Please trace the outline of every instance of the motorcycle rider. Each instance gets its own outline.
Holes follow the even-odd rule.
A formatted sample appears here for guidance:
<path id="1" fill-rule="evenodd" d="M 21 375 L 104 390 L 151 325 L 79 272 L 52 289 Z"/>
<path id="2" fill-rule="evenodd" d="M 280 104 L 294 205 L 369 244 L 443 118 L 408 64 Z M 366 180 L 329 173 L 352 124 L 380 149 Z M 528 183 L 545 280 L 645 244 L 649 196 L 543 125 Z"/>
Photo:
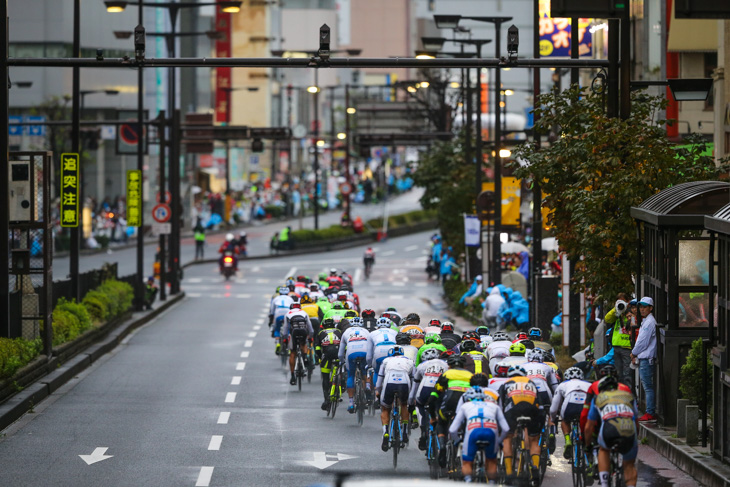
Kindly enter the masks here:
<path id="1" fill-rule="evenodd" d="M 218 251 L 221 255 L 219 259 L 219 267 L 223 268 L 224 258 L 227 253 L 233 258 L 234 271 L 238 271 L 238 256 L 239 250 L 233 235 L 231 232 L 225 235 L 225 240 L 222 244 Z"/>

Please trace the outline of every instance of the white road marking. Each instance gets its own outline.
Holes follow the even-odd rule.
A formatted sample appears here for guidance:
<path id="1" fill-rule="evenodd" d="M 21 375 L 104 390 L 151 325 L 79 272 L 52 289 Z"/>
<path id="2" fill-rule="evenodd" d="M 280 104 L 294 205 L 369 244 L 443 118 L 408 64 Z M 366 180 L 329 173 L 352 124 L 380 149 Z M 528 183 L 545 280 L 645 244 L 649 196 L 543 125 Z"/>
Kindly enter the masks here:
<path id="1" fill-rule="evenodd" d="M 189 278 L 184 281 L 187 283 L 200 283 L 202 282 L 202 278 Z"/>
<path id="2" fill-rule="evenodd" d="M 202 466 L 195 487 L 209 487 L 212 476 L 215 467 L 209 466 Z"/>
<path id="3" fill-rule="evenodd" d="M 253 338 L 255 338 L 257 334 L 256 330 L 248 333 L 248 337 Z"/>
<path id="4" fill-rule="evenodd" d="M 251 272 L 260 272 L 261 269 L 260 266 L 255 266 L 251 268 Z"/>
<path id="5" fill-rule="evenodd" d="M 261 325 L 256 325 L 253 327 L 254 328 L 252 329 L 257 331 L 261 329 Z"/>
<path id="6" fill-rule="evenodd" d="M 238 364 L 237 362 L 236 370 L 237 370 L 241 371 L 245 369 L 245 362 L 239 362 Z"/>
<path id="7" fill-rule="evenodd" d="M 269 298 L 271 298 L 271 294 L 265 294 L 261 295 L 265 298 L 271 299 Z"/>
<path id="8" fill-rule="evenodd" d="M 229 392 L 226 394 L 225 403 L 234 403 L 236 398 L 237 393 L 233 392 Z"/>
<path id="9" fill-rule="evenodd" d="M 409 252 L 415 250 L 420 246 L 417 245 L 410 245 L 412 246 L 405 247 L 403 250 L 407 252 Z"/>
<path id="10" fill-rule="evenodd" d="M 370 281 L 370 285 L 375 286 L 381 286 L 382 284 L 382 282 L 380 281 Z"/>
<path id="11" fill-rule="evenodd" d="M 391 256 L 395 254 L 397 252 L 394 250 L 390 250 L 383 252 L 381 255 L 384 257 Z"/>
<path id="12" fill-rule="evenodd" d="M 250 352 L 248 351 L 242 351 L 240 355 L 241 358 L 248 358 L 250 354 Z"/>
<path id="13" fill-rule="evenodd" d="M 432 253 L 429 250 L 423 249 L 421 253 L 424 255 L 429 255 Z"/>
<path id="14" fill-rule="evenodd" d="M 258 278 L 257 280 L 256 278 L 256 283 L 264 284 L 269 283 L 270 279 L 266 278 Z"/>
<path id="15" fill-rule="evenodd" d="M 357 268 L 354 275 L 353 280 L 355 282 L 359 282 L 362 273 L 360 268 Z"/>
<path id="16" fill-rule="evenodd" d="M 231 385 L 240 385 L 241 383 L 242 377 L 240 376 L 233 376 L 232 378 Z"/>
<path id="17" fill-rule="evenodd" d="M 394 286 L 400 287 L 404 287 L 405 286 L 405 282 L 397 282 L 398 281 L 390 283 Z"/>
<path id="18" fill-rule="evenodd" d="M 264 319 L 262 317 L 261 319 L 257 319 L 256 322 L 257 325 L 262 325 L 264 323 Z"/>
<path id="19" fill-rule="evenodd" d="M 247 299 L 251 298 L 251 295 L 249 294 L 236 294 L 236 298 L 243 299 Z"/>
<path id="20" fill-rule="evenodd" d="M 199 293 L 186 293 L 186 296 L 192 298 L 199 298 L 203 295 Z"/>
<path id="21" fill-rule="evenodd" d="M 113 457 L 113 455 L 107 455 L 105 454 L 109 447 L 98 447 L 89 455 L 78 455 L 87 465 L 90 465 Z"/>
<path id="22" fill-rule="evenodd" d="M 211 298 L 222 298 L 224 297 L 223 294 L 209 294 L 208 297 Z"/>
<path id="23" fill-rule="evenodd" d="M 413 286 L 420 287 L 426 287 L 427 285 L 427 283 L 425 282 L 418 282 L 413 284 L 415 285 Z"/>
<path id="24" fill-rule="evenodd" d="M 217 424 L 228 424 L 231 412 L 221 412 L 218 419 Z"/>
<path id="25" fill-rule="evenodd" d="M 245 284 L 247 283 L 247 279 L 243 278 L 245 279 L 236 279 L 235 282 L 241 284 Z"/>
<path id="26" fill-rule="evenodd" d="M 389 299 L 397 300 L 401 300 L 405 298 L 404 297 L 403 295 L 391 295 L 390 294 Z"/>
<path id="27" fill-rule="evenodd" d="M 245 340 L 244 345 L 244 347 L 248 348 L 252 347 L 253 343 L 253 340 Z"/>
<path id="28" fill-rule="evenodd" d="M 290 276 L 294 276 L 297 270 L 297 267 L 293 267 L 286 273 L 285 278 Z"/>
<path id="29" fill-rule="evenodd" d="M 209 451 L 216 451 L 220 450 L 220 447 L 222 442 L 223 436 L 221 435 L 213 435 L 211 438 L 208 448 Z"/>

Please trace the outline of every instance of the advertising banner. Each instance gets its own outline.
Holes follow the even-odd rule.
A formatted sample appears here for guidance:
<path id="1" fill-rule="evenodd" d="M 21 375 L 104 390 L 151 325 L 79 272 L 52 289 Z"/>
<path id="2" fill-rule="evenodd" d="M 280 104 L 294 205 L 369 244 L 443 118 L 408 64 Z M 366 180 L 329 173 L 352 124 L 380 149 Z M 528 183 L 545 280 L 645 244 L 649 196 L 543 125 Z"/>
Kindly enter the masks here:
<path id="1" fill-rule="evenodd" d="M 539 0 L 539 13 L 540 57 L 570 57 L 571 27 L 571 22 L 569 18 L 550 18 L 550 0 Z M 592 52 L 592 34 L 589 29 L 593 19 L 580 18 L 579 21 L 579 56 L 589 56 Z"/>

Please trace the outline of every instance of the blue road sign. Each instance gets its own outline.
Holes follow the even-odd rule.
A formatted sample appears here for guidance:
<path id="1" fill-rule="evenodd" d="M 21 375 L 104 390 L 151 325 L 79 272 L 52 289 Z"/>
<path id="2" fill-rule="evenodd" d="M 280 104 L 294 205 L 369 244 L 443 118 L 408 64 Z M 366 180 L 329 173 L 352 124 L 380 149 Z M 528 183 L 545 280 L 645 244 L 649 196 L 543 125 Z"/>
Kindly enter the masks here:
<path id="1" fill-rule="evenodd" d="M 33 136 L 46 136 L 46 129 L 45 125 L 29 125 L 28 128 L 28 135 Z M 46 116 L 27 116 L 26 121 L 30 123 L 37 122 L 46 122 Z"/>
<path id="2" fill-rule="evenodd" d="M 13 136 L 23 136 L 23 125 L 11 125 L 17 123 L 23 123 L 23 116 L 9 116 L 9 124 L 8 135 Z"/>

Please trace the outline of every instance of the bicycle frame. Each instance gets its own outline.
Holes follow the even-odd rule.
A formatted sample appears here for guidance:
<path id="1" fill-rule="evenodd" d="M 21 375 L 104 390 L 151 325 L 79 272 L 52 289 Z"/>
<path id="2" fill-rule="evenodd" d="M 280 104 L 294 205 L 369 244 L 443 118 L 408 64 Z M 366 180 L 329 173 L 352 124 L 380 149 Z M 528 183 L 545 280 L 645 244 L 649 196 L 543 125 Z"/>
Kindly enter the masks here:
<path id="1" fill-rule="evenodd" d="M 390 446 L 393 451 L 393 465 L 394 469 L 397 468 L 397 459 L 402 440 L 402 429 L 400 419 L 400 400 L 398 395 L 396 392 L 393 397 L 393 403 L 391 409 L 391 414 L 389 428 L 389 435 Z"/>

